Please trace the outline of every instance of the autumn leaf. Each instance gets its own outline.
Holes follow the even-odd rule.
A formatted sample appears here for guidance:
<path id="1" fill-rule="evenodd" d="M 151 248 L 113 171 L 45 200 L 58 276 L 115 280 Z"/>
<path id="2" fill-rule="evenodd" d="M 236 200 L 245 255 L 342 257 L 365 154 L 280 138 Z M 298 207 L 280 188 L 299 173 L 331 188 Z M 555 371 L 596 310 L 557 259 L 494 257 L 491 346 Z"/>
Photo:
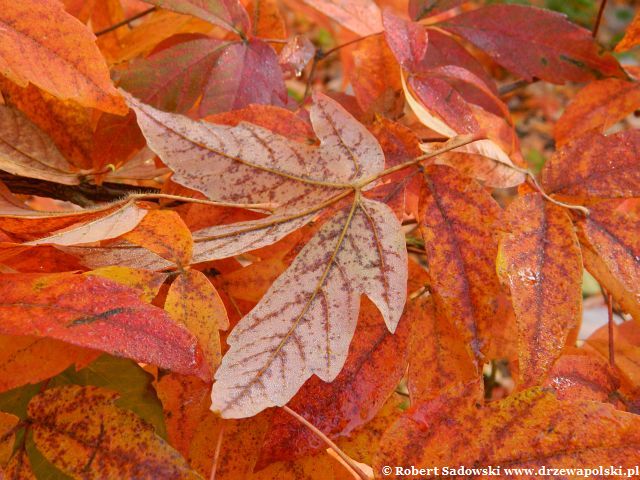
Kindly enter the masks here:
<path id="1" fill-rule="evenodd" d="M 473 358 L 469 353 L 466 343 L 451 319 L 439 312 L 434 306 L 433 299 L 428 296 L 422 296 L 408 303 L 406 314 L 412 320 L 409 350 L 409 365 L 407 375 L 407 384 L 412 404 L 417 404 L 432 399 L 450 387 L 461 382 L 465 383 L 480 378 Z"/>
<path id="2" fill-rule="evenodd" d="M 227 340 L 231 347 L 217 372 L 212 395 L 212 409 L 219 410 L 225 418 L 250 416 L 269 406 L 285 404 L 314 372 L 323 381 L 332 381 L 338 374 L 346 358 L 348 347 L 355 328 L 361 294 L 366 294 L 381 312 L 389 330 L 394 331 L 403 309 L 406 292 L 406 250 L 398 222 L 390 209 L 382 203 L 356 197 L 352 205 L 336 213 L 305 246 L 287 271 L 276 280 L 260 302 L 235 328 Z"/>
<path id="3" fill-rule="evenodd" d="M 434 15 L 453 8 L 465 2 L 465 0 L 409 0 L 409 14 L 413 21 L 417 21 L 429 16 Z"/>
<path id="4" fill-rule="evenodd" d="M 389 332 L 375 306 L 371 302 L 363 301 L 354 337 L 358 339 L 352 343 L 343 369 L 333 382 L 328 384 L 315 377 L 309 379 L 287 405 L 332 438 L 347 437 L 356 429 L 371 420 L 381 408 L 405 371 L 407 362 L 407 346 L 409 323 L 413 320 L 408 314 L 401 319 L 395 334 Z M 282 410 L 273 413 L 271 427 L 266 435 L 258 467 L 276 461 L 292 460 L 319 451 L 317 439 L 308 429 L 300 429 L 299 422 Z"/>
<path id="5" fill-rule="evenodd" d="M 11 335 L 31 335 L 62 340 L 80 346 L 97 349 L 182 372 L 207 376 L 207 369 L 202 363 L 201 353 L 197 347 L 193 338 L 186 330 L 177 326 L 162 310 L 144 303 L 138 299 L 137 291 L 100 277 L 68 274 L 57 274 L 45 275 L 31 274 L 11 275 L 5 274 L 0 279 L 3 295 L 0 307 L 0 333 Z"/>
<path id="6" fill-rule="evenodd" d="M 220 363 L 221 352 L 220 341 L 218 330 L 228 328 L 229 322 L 225 307 L 218 293 L 206 276 L 197 270 L 189 270 L 177 276 L 170 286 L 165 302 L 165 309 L 173 319 L 181 323 L 196 337 L 202 349 L 208 365 L 213 369 Z"/>
<path id="7" fill-rule="evenodd" d="M 124 239 L 148 249 L 160 256 L 181 266 L 189 265 L 192 256 L 193 242 L 190 231 L 176 212 L 165 210 L 155 210 L 148 212 L 135 228 L 124 235 Z"/>
<path id="8" fill-rule="evenodd" d="M 267 203 L 284 204 L 295 202 L 299 209 L 338 193 L 335 184 L 363 177 L 381 168 L 384 161 L 382 153 L 370 134 L 336 103 L 325 97 L 319 97 L 311 116 L 314 127 L 322 142 L 320 148 L 295 142 L 251 124 L 242 124 L 232 127 L 195 122 L 184 117 L 158 111 L 133 99 L 129 100 L 150 146 L 174 172 L 172 180 L 201 192 L 214 200 L 228 202 Z M 190 172 L 203 163 L 208 164 L 208 169 L 200 169 L 204 175 L 193 176 Z M 367 157 L 365 168 L 358 168 L 363 157 Z M 246 183 L 247 178 L 253 179 L 250 183 Z M 226 182 L 218 181 L 223 176 Z M 311 174 L 310 165 L 315 168 Z"/>
<path id="9" fill-rule="evenodd" d="M 555 83 L 563 83 L 569 81 L 582 82 L 603 76 L 624 76 L 623 72 L 615 59 L 609 54 L 601 55 L 589 31 L 570 22 L 563 15 L 550 11 L 527 6 L 513 5 L 490 5 L 459 15 L 445 21 L 442 26 L 447 30 L 466 39 L 488 53 L 495 61 L 530 82 L 534 77 Z"/>
<path id="10" fill-rule="evenodd" d="M 114 209 L 101 216 L 85 223 L 79 223 L 68 228 L 58 231 L 52 235 L 27 242 L 28 245 L 40 245 L 44 244 L 67 245 L 72 245 L 97 242 L 103 240 L 117 237 L 133 229 L 144 217 L 148 211 L 137 206 L 134 202 L 129 201 L 121 204 Z"/>
<path id="11" fill-rule="evenodd" d="M 336 21 L 342 26 L 361 36 L 365 36 L 381 32 L 383 30 L 380 9 L 373 0 L 302 0 L 307 4 Z"/>
<path id="12" fill-rule="evenodd" d="M 48 135 L 65 159 L 77 169 L 84 170 L 92 168 L 91 157 L 94 146 L 94 126 L 92 122 L 92 110 L 82 106 L 72 100 L 62 100 L 42 90 L 31 84 L 24 88 L 4 78 L 0 78 L 0 91 L 4 97 L 7 105 L 18 109 L 35 125 Z M 119 115 L 105 113 L 104 115 L 121 119 Z"/>
<path id="13" fill-rule="evenodd" d="M 65 12 L 61 4 L 46 0 L 28 0 L 7 5 L 0 15 L 0 71 L 11 80 L 22 86 L 32 83 L 62 99 L 71 99 L 83 105 L 118 114 L 126 113 L 127 107 L 111 82 L 106 64 L 94 42 L 95 38 L 91 32 L 75 18 Z"/>
<path id="14" fill-rule="evenodd" d="M 153 429 L 140 420 L 135 414 L 117 408 L 113 403 L 118 396 L 110 391 L 94 387 L 67 386 L 49 389 L 33 398 L 29 403 L 28 412 L 35 444 L 45 457 L 60 469 L 74 476 L 88 475 L 92 478 L 108 477 L 127 478 L 158 478 L 197 479 L 201 477 L 190 469 L 185 460 L 167 444 L 153 433 Z"/>
<path id="15" fill-rule="evenodd" d="M 561 400 L 591 400 L 606 403 L 613 397 L 613 393 L 619 388 L 619 382 L 615 372 L 605 359 L 596 354 L 578 349 L 573 349 L 560 357 L 553 366 L 544 385 L 555 390 L 557 398 Z"/>
<path id="16" fill-rule="evenodd" d="M 596 130 L 600 133 L 604 133 L 607 129 L 633 112 L 640 107 L 640 83 L 611 78 L 593 82 L 584 87 L 574 98 L 555 125 L 554 137 L 558 146 L 563 145 L 591 130 Z"/>
<path id="17" fill-rule="evenodd" d="M 629 50 L 640 43 L 640 13 L 637 13 L 626 31 L 624 36 L 620 42 L 616 45 L 615 52 L 623 52 Z"/>
<path id="18" fill-rule="evenodd" d="M 250 29 L 250 21 L 247 12 L 238 0 L 144 0 L 147 2 L 162 8 L 174 11 L 179 13 L 191 15 L 202 19 L 224 28 L 239 32 L 247 33 Z"/>
<path id="19" fill-rule="evenodd" d="M 65 159 L 47 134 L 32 123 L 18 110 L 0 105 L 0 168 L 13 174 L 53 181 L 64 184 L 73 185 L 80 183 L 78 175 L 73 172 L 74 167 Z"/>
<path id="20" fill-rule="evenodd" d="M 628 130 L 607 136 L 597 132 L 588 132 L 568 143 L 558 150 L 545 165 L 542 174 L 542 184 L 546 191 L 573 197 L 580 200 L 592 197 L 609 198 L 632 197 L 638 195 L 639 176 L 637 167 L 639 159 L 638 150 L 640 146 L 640 133 L 636 130 Z"/>
<path id="21" fill-rule="evenodd" d="M 591 207 L 589 216 L 578 220 L 579 236 L 582 247 L 585 267 L 597 278 L 600 283 L 620 304 L 624 310 L 628 312 L 636 319 L 640 319 L 640 312 L 638 284 L 638 279 L 640 275 L 640 246 L 637 233 L 640 226 L 640 220 L 637 202 L 631 201 L 631 208 L 625 209 L 625 203 L 619 200 L 601 201 Z"/>
<path id="22" fill-rule="evenodd" d="M 535 387 L 519 393 L 509 398 L 482 406 L 476 405 L 474 400 L 446 393 L 431 402 L 423 404 L 401 417 L 384 435 L 380 450 L 374 463 L 374 470 L 379 472 L 384 465 L 421 465 L 439 468 L 462 465 L 469 468 L 501 467 L 500 474 L 508 476 L 506 469 L 513 467 L 538 469 L 542 465 L 552 468 L 583 468 L 587 465 L 614 465 L 633 468 L 637 462 L 638 450 L 638 417 L 627 413 L 617 411 L 610 405 L 586 401 L 560 401 L 550 392 Z M 483 478 L 482 472 L 464 476 L 468 478 Z M 438 478 L 434 473 L 419 478 Z M 517 478 L 534 478 L 536 475 L 522 476 Z M 391 478 L 401 478 L 392 473 Z"/>
<path id="23" fill-rule="evenodd" d="M 581 319 L 582 301 L 581 293 L 582 263 L 580 251 L 570 218 L 562 208 L 547 202 L 538 193 L 530 193 L 515 200 L 509 207 L 506 214 L 510 225 L 510 232 L 502 238 L 497 262 L 498 273 L 510 289 L 518 328 L 519 359 L 520 379 L 522 388 L 537 384 L 546 376 L 568 340 L 570 332 L 579 325 Z"/>
<path id="24" fill-rule="evenodd" d="M 498 279 L 492 264 L 497 255 L 497 240 L 493 232 L 500 226 L 501 214 L 499 206 L 478 184 L 457 174 L 452 168 L 444 166 L 432 166 L 427 169 L 420 199 L 419 220 L 432 282 L 431 287 L 437 311 L 455 325 L 467 345 L 469 353 L 478 364 L 482 364 L 483 353 L 488 347 L 486 332 L 497 313 L 497 299 L 500 289 Z"/>
<path id="25" fill-rule="evenodd" d="M 29 383 L 37 383 L 56 375 L 71 365 L 81 367 L 97 357 L 100 353 L 93 350 L 83 348 L 53 339 L 24 336 L 9 336 L 1 335 L 0 340 L 1 349 L 0 358 L 0 391 L 5 391 Z"/>
<path id="26" fill-rule="evenodd" d="M 204 116 L 245 107 L 250 104 L 271 104 L 283 106 L 286 102 L 286 91 L 276 52 L 267 44 L 254 38 L 247 43 L 227 42 L 212 38 L 199 38 L 194 40 L 183 42 L 157 52 L 144 59 L 132 62 L 120 77 L 120 86 L 146 103 L 163 110 L 185 113 L 197 102 L 199 115 Z"/>

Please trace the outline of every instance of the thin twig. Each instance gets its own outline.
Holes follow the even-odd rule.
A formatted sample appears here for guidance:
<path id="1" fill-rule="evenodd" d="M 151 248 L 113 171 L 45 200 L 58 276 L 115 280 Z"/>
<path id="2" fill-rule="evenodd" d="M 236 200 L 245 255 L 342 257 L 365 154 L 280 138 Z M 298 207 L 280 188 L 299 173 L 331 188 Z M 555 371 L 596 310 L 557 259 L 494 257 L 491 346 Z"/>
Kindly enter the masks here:
<path id="1" fill-rule="evenodd" d="M 358 182 L 356 186 L 358 188 L 362 188 L 377 179 L 395 172 L 418 164 L 423 161 L 449 151 L 479 140 L 478 137 L 471 135 L 459 135 L 461 136 L 455 137 L 445 144 L 443 147 L 432 152 L 426 153 L 406 162 L 387 169 L 379 173 L 366 178 Z"/>
<path id="2" fill-rule="evenodd" d="M 286 39 L 265 38 L 258 38 L 263 42 L 268 43 L 282 44 L 286 44 L 290 41 Z"/>
<path id="3" fill-rule="evenodd" d="M 217 441 L 214 455 L 212 464 L 212 468 L 210 476 L 210 480 L 215 480 L 216 476 L 217 467 L 219 462 L 219 459 L 224 431 L 224 423 L 222 423 L 220 429 Z"/>
<path id="4" fill-rule="evenodd" d="M 321 431 L 306 419 L 290 408 L 286 406 L 281 407 L 288 413 L 304 425 L 321 440 L 337 453 L 352 470 L 363 480 L 370 480 L 370 477 L 366 475 L 353 459 L 347 455 L 329 438 Z"/>
<path id="5" fill-rule="evenodd" d="M 320 59 L 323 59 L 328 56 L 340 50 L 341 49 L 359 42 L 371 37 L 377 36 L 382 34 L 383 32 L 376 33 L 357 38 L 339 45 L 332 48 L 324 52 L 320 52 Z"/>
<path id="6" fill-rule="evenodd" d="M 155 6 L 148 9 L 121 21 L 104 29 L 94 33 L 96 37 L 102 36 L 130 23 L 149 14 L 153 12 L 158 8 Z"/>
<path id="7" fill-rule="evenodd" d="M 256 210 L 264 210 L 269 212 L 273 212 L 274 208 L 272 204 L 231 203 L 225 202 L 220 202 L 204 199 L 199 199 L 177 195 L 154 193 L 135 193 L 128 196 L 129 199 L 166 199 L 189 203 L 194 203 L 201 204 L 224 207 L 249 209 Z"/>
<path id="8" fill-rule="evenodd" d="M 317 67 L 317 64 L 320 58 L 317 53 L 312 60 L 311 67 L 307 79 L 304 92 L 301 101 L 300 99 L 299 105 L 303 105 L 307 99 L 310 93 L 311 89 L 311 85 L 313 81 Z"/>
<path id="9" fill-rule="evenodd" d="M 608 315 L 608 344 L 609 362 L 611 367 L 615 367 L 615 359 L 614 336 L 614 330 L 613 307 L 613 302 L 612 295 L 608 292 L 604 291 L 604 296 L 607 307 Z"/>
<path id="10" fill-rule="evenodd" d="M 505 96 L 521 88 L 527 87 L 527 86 L 537 82 L 541 79 L 534 78 L 530 81 L 522 79 L 515 82 L 503 85 L 498 88 L 498 92 L 499 96 Z"/>
<path id="11" fill-rule="evenodd" d="M 597 35 L 600 27 L 603 15 L 607 2 L 607 0 L 601 0 L 600 6 L 596 19 L 595 23 L 592 30 L 592 38 L 596 38 Z"/>
<path id="12" fill-rule="evenodd" d="M 523 169 L 519 169 L 528 176 L 530 184 L 548 201 L 561 207 L 573 210 L 579 211 L 585 215 L 589 217 L 590 211 L 587 207 L 580 205 L 569 204 L 558 200 L 550 196 L 542 189 L 533 173 L 528 170 Z"/>

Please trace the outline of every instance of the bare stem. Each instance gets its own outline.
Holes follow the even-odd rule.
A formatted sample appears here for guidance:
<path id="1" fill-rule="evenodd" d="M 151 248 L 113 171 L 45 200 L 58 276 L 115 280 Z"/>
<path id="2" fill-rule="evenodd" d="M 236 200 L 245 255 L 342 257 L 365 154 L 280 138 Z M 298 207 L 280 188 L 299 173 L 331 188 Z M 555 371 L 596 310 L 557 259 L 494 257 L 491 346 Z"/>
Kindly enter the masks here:
<path id="1" fill-rule="evenodd" d="M 595 23 L 592 30 L 592 38 L 596 38 L 597 35 L 600 27 L 603 16 L 604 11 L 606 7 L 607 1 L 608 0 L 601 0 L 600 6 L 596 19 Z"/>
<path id="2" fill-rule="evenodd" d="M 528 170 L 523 169 L 515 168 L 521 171 L 527 175 L 529 179 L 531 185 L 548 201 L 561 207 L 573 210 L 579 211 L 585 215 L 585 216 L 589 216 L 590 212 L 588 208 L 580 205 L 569 204 L 558 200 L 550 196 L 542 189 L 533 173 Z"/>
<path id="3" fill-rule="evenodd" d="M 608 313 L 608 344 L 609 362 L 611 367 L 615 367 L 615 359 L 614 336 L 614 331 L 613 308 L 613 301 L 612 296 L 608 291 L 603 291 Z"/>
<path id="4" fill-rule="evenodd" d="M 470 135 L 464 135 L 454 138 L 445 144 L 445 146 L 432 152 L 424 154 L 404 163 L 389 168 L 383 171 L 362 180 L 356 185 L 356 188 L 360 189 L 378 179 L 400 170 L 416 165 L 423 161 L 449 151 L 479 140 L 476 136 Z"/>
<path id="5" fill-rule="evenodd" d="M 223 207 L 238 208 L 257 210 L 263 210 L 270 213 L 273 212 L 274 208 L 272 204 L 254 204 L 219 202 L 205 199 L 199 199 L 177 195 L 154 193 L 138 193 L 129 195 L 127 199 L 168 199 L 183 202 L 210 205 Z"/>
<path id="6" fill-rule="evenodd" d="M 328 56 L 344 48 L 364 40 L 371 37 L 377 36 L 382 34 L 383 32 L 376 33 L 357 38 L 353 40 L 344 43 L 340 45 L 336 46 L 325 52 L 321 52 L 319 55 L 319 59 L 323 59 Z"/>
<path id="7" fill-rule="evenodd" d="M 143 17 L 155 11 L 158 8 L 154 6 L 137 14 L 132 16 L 106 28 L 95 33 L 96 37 L 102 36 L 130 23 L 131 22 Z"/>
<path id="8" fill-rule="evenodd" d="M 212 464 L 212 468 L 210 476 L 210 480 L 215 480 L 216 476 L 217 467 L 219 462 L 219 458 L 221 449 L 224 432 L 224 422 L 221 426 L 219 432 Z"/>
<path id="9" fill-rule="evenodd" d="M 370 477 L 366 475 L 355 461 L 345 453 L 330 439 L 321 431 L 306 419 L 290 408 L 286 406 L 281 407 L 288 413 L 305 426 L 315 435 L 338 454 L 343 461 L 354 471 L 361 480 L 370 480 Z"/>
<path id="10" fill-rule="evenodd" d="M 498 88 L 498 94 L 501 96 L 505 96 L 519 89 L 540 81 L 541 80 L 537 78 L 533 78 L 531 82 L 523 79 L 504 85 Z"/>

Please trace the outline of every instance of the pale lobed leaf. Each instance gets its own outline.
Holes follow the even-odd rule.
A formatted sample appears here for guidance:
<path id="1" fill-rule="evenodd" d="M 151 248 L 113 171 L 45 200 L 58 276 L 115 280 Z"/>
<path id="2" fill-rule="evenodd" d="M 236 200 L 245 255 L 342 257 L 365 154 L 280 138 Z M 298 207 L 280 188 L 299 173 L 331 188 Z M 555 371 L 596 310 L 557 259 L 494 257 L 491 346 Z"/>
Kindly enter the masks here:
<path id="1" fill-rule="evenodd" d="M 158 255 L 146 249 L 125 240 L 119 240 L 115 243 L 105 246 L 71 246 L 61 247 L 60 249 L 78 258 L 81 264 L 89 268 L 94 269 L 109 266 L 123 266 L 140 269 L 155 271 L 163 270 L 175 266 L 173 262 L 166 260 Z"/>
<path id="2" fill-rule="evenodd" d="M 25 243 L 27 245 L 40 245 L 44 244 L 67 245 L 72 245 L 96 242 L 117 237 L 132 230 L 146 215 L 147 210 L 140 208 L 133 202 L 124 203 L 120 208 L 89 222 L 74 226 L 56 233 L 52 235 Z"/>
<path id="3" fill-rule="evenodd" d="M 260 219 L 204 228 L 193 233 L 194 244 L 191 264 L 231 257 L 275 243 L 288 234 L 306 224 L 314 218 L 314 213 L 303 215 L 289 211 L 281 211 Z M 90 268 L 97 268 L 110 265 L 117 265 L 149 270 L 163 270 L 173 266 L 172 262 L 166 260 L 152 252 L 125 240 L 120 240 L 110 245 L 97 247 L 87 246 L 77 246 L 65 247 L 65 251 L 79 258 L 82 264 Z"/>
<path id="4" fill-rule="evenodd" d="M 224 418 L 234 418 L 250 416 L 270 406 L 286 404 L 306 380 L 314 373 L 325 381 L 332 381 L 342 368 L 357 321 L 361 294 L 366 294 L 381 312 L 389 330 L 394 331 L 403 310 L 406 296 L 407 254 L 401 227 L 392 210 L 384 204 L 366 199 L 356 199 L 353 205 L 338 212 L 322 227 L 303 249 L 287 271 L 276 280 L 258 305 L 240 321 L 227 340 L 230 346 L 217 373 L 212 395 L 212 409 L 220 411 Z"/>
<path id="5" fill-rule="evenodd" d="M 77 185 L 79 181 L 78 175 L 72 172 L 74 168 L 64 157 L 57 148 L 49 136 L 34 124 L 21 111 L 0 104 L 0 169 L 13 174 L 71 185 Z"/>
<path id="6" fill-rule="evenodd" d="M 295 230 L 303 226 L 313 219 L 314 214 L 298 215 L 285 211 L 280 213 L 276 213 L 265 218 L 226 225 L 222 225 L 205 228 L 194 233 L 194 245 L 192 262 L 196 263 L 235 256 L 247 251 L 254 250 L 274 243 Z"/>
<path id="7" fill-rule="evenodd" d="M 321 142 L 319 147 L 296 142 L 257 126 L 245 122 L 233 127 L 194 121 L 184 116 L 159 111 L 128 96 L 129 105 L 136 111 L 138 122 L 150 147 L 174 173 L 172 179 L 178 183 L 201 192 L 212 199 L 226 202 L 287 204 L 294 202 L 301 208 L 314 205 L 334 195 L 347 184 L 381 171 L 384 167 L 384 154 L 373 136 L 335 101 L 318 93 L 311 111 L 312 124 Z"/>

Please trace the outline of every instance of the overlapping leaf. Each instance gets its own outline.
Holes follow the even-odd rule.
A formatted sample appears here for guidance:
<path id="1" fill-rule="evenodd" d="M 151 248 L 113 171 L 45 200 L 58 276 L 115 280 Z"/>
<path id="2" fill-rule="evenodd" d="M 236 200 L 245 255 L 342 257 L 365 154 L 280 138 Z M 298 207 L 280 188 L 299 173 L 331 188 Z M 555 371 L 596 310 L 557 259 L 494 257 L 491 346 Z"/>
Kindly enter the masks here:
<path id="1" fill-rule="evenodd" d="M 111 391 L 93 387 L 66 386 L 49 389 L 33 398 L 29 403 L 28 414 L 35 444 L 45 457 L 57 467 L 76 478 L 155 478 L 200 479 L 199 475 L 190 469 L 185 460 L 165 442 L 154 434 L 153 429 L 131 412 L 117 408 L 113 403 L 118 396 Z"/>
<path id="2" fill-rule="evenodd" d="M 493 264 L 497 254 L 497 240 L 493 231 L 500 225 L 501 212 L 498 205 L 482 187 L 473 181 L 462 176 L 453 169 L 446 166 L 432 166 L 427 169 L 421 194 L 419 219 L 432 281 L 431 286 L 435 305 L 441 315 L 456 325 L 472 356 L 478 363 L 482 363 L 483 353 L 488 347 L 486 331 L 495 319 L 497 311 L 497 299 L 500 288 Z"/>
<path id="3" fill-rule="evenodd" d="M 640 83 L 612 78 L 590 83 L 575 96 L 556 124 L 554 134 L 557 145 L 562 145 L 574 139 L 591 130 L 595 130 L 599 133 L 603 133 L 607 129 L 633 112 L 640 107 Z"/>
<path id="4" fill-rule="evenodd" d="M 462 465 L 469 468 L 502 467 L 501 474 L 505 475 L 504 467 L 538 468 L 542 465 L 552 468 L 583 468 L 587 465 L 612 465 L 633 468 L 637 462 L 640 441 L 638 426 L 640 420 L 637 416 L 615 410 L 611 405 L 585 401 L 574 402 L 560 401 L 550 392 L 535 388 L 479 408 L 473 398 L 466 398 L 455 395 L 444 395 L 417 408 L 399 419 L 385 434 L 374 465 L 377 472 L 385 465 L 422 465 L 441 468 Z M 481 471 L 476 474 L 465 475 L 465 478 L 484 478 Z M 423 478 L 438 478 L 433 473 Z M 393 474 L 389 478 L 405 478 Z"/>
<path id="5" fill-rule="evenodd" d="M 547 192 L 555 192 L 580 199 L 592 197 L 609 198 L 631 197 L 640 195 L 640 171 L 638 167 L 640 160 L 640 130 L 627 130 L 607 136 L 597 132 L 588 132 L 568 143 L 558 150 L 546 164 L 542 172 L 542 183 Z"/>
<path id="6" fill-rule="evenodd" d="M 243 124 L 233 127 L 196 122 L 181 116 L 158 111 L 133 99 L 129 100 L 150 146 L 174 172 L 172 179 L 178 183 L 201 192 L 214 200 L 227 202 L 293 204 L 302 209 L 338 193 L 337 188 L 344 188 L 344 183 L 362 178 L 380 170 L 384 162 L 383 154 L 375 141 L 363 126 L 359 124 L 338 104 L 319 94 L 310 115 L 314 129 L 321 141 L 320 147 L 294 142 L 254 125 Z"/>
<path id="7" fill-rule="evenodd" d="M 563 348 L 572 330 L 578 326 L 581 318 L 582 300 L 581 294 L 582 264 L 580 251 L 570 218 L 564 209 L 546 201 L 536 192 L 516 198 L 506 211 L 511 230 L 501 241 L 497 267 L 501 277 L 510 288 L 518 327 L 519 361 L 520 379 L 523 386 L 536 385 L 546 375 Z"/>
<path id="8" fill-rule="evenodd" d="M 302 0 L 307 4 L 333 19 L 342 26 L 361 36 L 365 36 L 380 32 L 383 30 L 381 19 L 380 9 L 373 0 Z"/>
<path id="9" fill-rule="evenodd" d="M 602 76 L 624 76 L 623 72 L 615 59 L 610 54 L 600 55 L 599 50 L 589 31 L 570 22 L 563 15 L 547 10 L 517 5 L 490 5 L 453 17 L 442 24 L 444 28 L 468 40 L 489 54 L 496 62 L 530 82 L 534 77 L 556 83 L 587 81 Z"/>
<path id="10" fill-rule="evenodd" d="M 19 111 L 6 106 L 0 105 L 0 169 L 13 174 L 42 179 L 70 185 L 79 184 L 79 177 L 73 173 L 73 167 L 62 155 L 48 136 L 30 121 Z"/>
<path id="11" fill-rule="evenodd" d="M 247 12 L 238 0 L 144 0 L 159 7 L 175 11 L 179 13 L 191 15 L 202 19 L 227 29 L 244 32 L 248 32 L 250 27 L 250 21 Z"/>
<path id="12" fill-rule="evenodd" d="M 267 44 L 257 39 L 246 42 L 227 42 L 211 38 L 200 38 L 171 46 L 129 65 L 121 76 L 121 87 L 147 103 L 163 110 L 185 113 L 198 101 L 198 112 L 201 117 L 211 114 L 242 108 L 250 104 L 270 104 L 283 106 L 286 102 L 286 92 L 276 52 Z"/>
<path id="13" fill-rule="evenodd" d="M 422 296 L 417 299 L 408 303 L 406 315 L 412 318 L 409 357 L 409 366 L 407 374 L 407 384 L 412 404 L 422 403 L 435 397 L 452 386 L 462 382 L 466 383 L 480 377 L 473 358 L 470 354 L 464 340 L 454 322 L 438 311 L 433 304 L 433 299 L 427 296 Z"/>
<path id="14" fill-rule="evenodd" d="M 202 362 L 202 355 L 193 337 L 184 329 L 179 327 L 161 310 L 139 300 L 137 291 L 101 277 L 67 274 L 40 275 L 36 274 L 4 274 L 0 279 L 3 294 L 0 303 L 0 333 L 11 335 L 29 335 L 58 339 L 77 345 L 101 350 L 140 361 L 152 363 L 173 370 L 207 377 L 207 368 Z"/>
<path id="15" fill-rule="evenodd" d="M 372 419 L 392 392 L 405 371 L 407 362 L 407 344 L 409 328 L 414 319 L 411 314 L 404 315 L 394 335 L 388 331 L 374 305 L 369 302 L 363 302 L 354 341 L 351 346 L 344 367 L 336 379 L 329 385 L 315 377 L 309 379 L 288 405 L 292 409 L 304 417 L 332 438 L 349 436 L 353 430 Z M 286 412 L 278 411 L 273 414 L 271 427 L 267 434 L 262 450 L 261 463 L 294 459 L 318 450 L 317 439 L 308 429 L 301 430 L 298 422 Z"/>
<path id="16" fill-rule="evenodd" d="M 125 103 L 112 84 L 105 62 L 94 42 L 95 38 L 91 32 L 75 18 L 65 12 L 62 5 L 58 2 L 39 0 L 26 0 L 5 5 L 0 14 L 0 72 L 16 83 L 23 86 L 32 83 L 58 97 L 64 99 L 72 99 L 83 105 L 118 114 L 124 114 L 127 110 Z"/>
<path id="17" fill-rule="evenodd" d="M 585 267 L 595 276 L 603 287 L 614 296 L 617 302 L 636 319 L 640 319 L 640 239 L 638 235 L 640 228 L 640 212 L 637 200 L 621 201 L 616 199 L 597 203 L 590 208 L 590 215 L 578 221 L 580 240 L 582 244 Z"/>

